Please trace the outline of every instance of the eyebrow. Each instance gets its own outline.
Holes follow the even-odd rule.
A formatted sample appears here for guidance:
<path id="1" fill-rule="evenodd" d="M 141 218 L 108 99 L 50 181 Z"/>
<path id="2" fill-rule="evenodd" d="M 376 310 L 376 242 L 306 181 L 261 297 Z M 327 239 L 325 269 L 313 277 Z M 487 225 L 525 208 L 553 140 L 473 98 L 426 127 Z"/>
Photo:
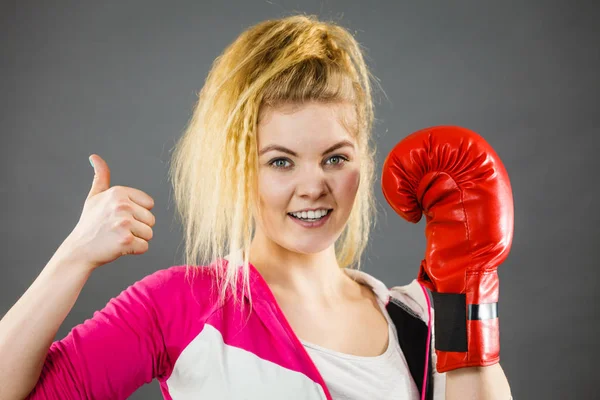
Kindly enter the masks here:
<path id="1" fill-rule="evenodd" d="M 286 153 L 296 157 L 297 153 L 285 147 L 278 145 L 272 144 L 274 145 L 269 145 L 260 150 L 258 155 L 261 156 L 266 153 L 270 151 L 278 151 Z M 354 148 L 354 145 L 348 140 L 344 140 L 337 143 L 330 147 L 322 153 L 323 156 L 327 154 L 343 147 L 349 147 Z"/>

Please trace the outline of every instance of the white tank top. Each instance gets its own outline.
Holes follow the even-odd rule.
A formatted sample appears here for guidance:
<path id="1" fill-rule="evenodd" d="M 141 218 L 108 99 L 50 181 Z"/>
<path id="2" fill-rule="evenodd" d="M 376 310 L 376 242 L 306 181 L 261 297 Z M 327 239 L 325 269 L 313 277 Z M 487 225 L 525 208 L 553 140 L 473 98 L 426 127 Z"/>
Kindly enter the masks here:
<path id="1" fill-rule="evenodd" d="M 418 390 L 410 372 L 404 355 L 398 343 L 395 326 L 391 321 L 384 304 L 378 298 L 378 303 L 388 323 L 389 340 L 387 350 L 382 354 L 375 357 L 364 357 L 351 355 L 330 350 L 301 340 L 305 348 L 320 372 L 334 400 L 387 400 L 391 399 L 406 400 L 419 400 L 420 398 Z"/>

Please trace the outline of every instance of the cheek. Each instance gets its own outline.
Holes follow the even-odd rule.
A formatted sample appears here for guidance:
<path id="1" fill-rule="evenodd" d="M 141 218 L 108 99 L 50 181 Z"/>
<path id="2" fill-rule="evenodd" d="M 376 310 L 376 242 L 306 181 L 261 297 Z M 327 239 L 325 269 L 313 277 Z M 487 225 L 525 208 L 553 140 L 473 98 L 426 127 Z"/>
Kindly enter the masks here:
<path id="1" fill-rule="evenodd" d="M 333 189 L 337 203 L 341 206 L 350 207 L 353 203 L 357 193 L 360 181 L 360 170 L 357 168 L 344 170 L 340 176 L 336 177 L 335 186 Z"/>
<path id="2" fill-rule="evenodd" d="M 267 213 L 275 212 L 278 213 L 285 212 L 292 194 L 293 190 L 290 179 L 286 179 L 281 173 L 274 173 L 271 171 L 262 171 L 259 173 L 258 186 L 260 199 L 263 210 Z"/>

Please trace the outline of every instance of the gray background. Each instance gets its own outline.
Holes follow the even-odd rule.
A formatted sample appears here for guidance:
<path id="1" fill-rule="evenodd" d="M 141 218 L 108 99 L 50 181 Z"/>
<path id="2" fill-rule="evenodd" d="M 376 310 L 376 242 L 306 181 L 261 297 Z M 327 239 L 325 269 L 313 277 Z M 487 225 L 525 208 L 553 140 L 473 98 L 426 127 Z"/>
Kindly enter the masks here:
<path id="1" fill-rule="evenodd" d="M 152 272 L 181 262 L 181 231 L 175 218 L 167 172 L 170 150 L 184 128 L 213 59 L 245 28 L 262 20 L 302 12 L 337 21 L 354 32 L 366 50 L 371 68 L 386 93 L 376 92 L 378 166 L 394 144 L 414 130 L 437 124 L 460 124 L 481 133 L 502 157 L 512 182 L 515 202 L 515 232 L 512 253 L 499 270 L 501 281 L 501 361 L 516 399 L 595 399 L 597 339 L 600 335 L 598 304 L 598 214 L 593 202 L 598 194 L 598 153 L 600 44 L 598 10 L 594 2 L 488 1 L 454 2 L 450 1 L 236 1 L 141 2 L 22 1 L 1 3 L 0 152 L 1 233 L 0 240 L 0 314 L 4 314 L 32 282 L 59 245 L 76 224 L 94 175 L 86 157 L 96 152 L 106 159 L 112 171 L 112 184 L 137 187 L 155 198 L 157 223 L 149 252 L 141 256 L 125 257 L 95 271 L 57 335 L 59 339 L 130 284 Z M 386 206 L 377 183 L 376 191 L 381 209 L 364 268 L 390 285 L 406 284 L 415 277 L 425 247 L 423 221 L 416 227 L 400 219 Z M 132 399 L 161 399 L 156 382 L 141 388 Z"/>

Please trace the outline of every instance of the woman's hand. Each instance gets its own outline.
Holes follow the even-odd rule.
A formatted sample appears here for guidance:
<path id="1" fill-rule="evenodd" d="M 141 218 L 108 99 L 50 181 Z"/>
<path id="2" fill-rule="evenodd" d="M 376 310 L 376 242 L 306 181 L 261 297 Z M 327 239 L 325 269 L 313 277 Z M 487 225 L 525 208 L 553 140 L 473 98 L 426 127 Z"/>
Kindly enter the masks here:
<path id="1" fill-rule="evenodd" d="M 155 217 L 150 211 L 154 205 L 153 199 L 145 193 L 137 189 L 121 186 L 110 187 L 110 169 L 104 160 L 97 155 L 93 155 L 89 157 L 94 167 L 95 174 L 92 186 L 84 205 L 82 213 L 76 226 L 57 251 L 78 262 L 73 265 L 83 265 L 90 268 L 90 272 L 100 266 L 111 262 L 124 255 L 145 253 L 153 236 L 152 228 L 155 223 Z"/>
<path id="2" fill-rule="evenodd" d="M 420 130 L 408 136 L 398 143 L 386 158 L 382 174 L 382 187 L 385 198 L 396 212 L 410 222 L 418 222 L 424 213 L 426 220 L 425 234 L 427 241 L 426 251 L 417 276 L 418 282 L 432 291 L 435 313 L 435 344 L 437 356 L 437 371 L 443 372 L 466 367 L 484 367 L 499 363 L 499 320 L 498 316 L 499 280 L 497 269 L 507 258 L 512 244 L 514 220 L 513 199 L 509 178 L 503 163 L 490 145 L 478 133 L 456 126 L 438 126 Z"/>

